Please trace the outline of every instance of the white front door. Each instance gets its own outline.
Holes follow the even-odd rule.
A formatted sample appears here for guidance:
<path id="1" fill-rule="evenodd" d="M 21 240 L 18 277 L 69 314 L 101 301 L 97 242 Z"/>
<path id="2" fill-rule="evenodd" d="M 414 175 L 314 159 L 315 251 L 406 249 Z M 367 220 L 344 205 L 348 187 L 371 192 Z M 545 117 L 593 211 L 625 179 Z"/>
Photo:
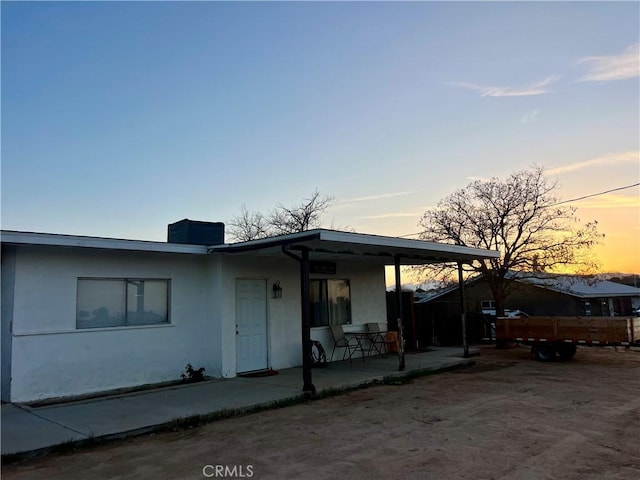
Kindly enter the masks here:
<path id="1" fill-rule="evenodd" d="M 266 280 L 257 280 L 237 279 L 236 284 L 236 352 L 237 360 L 236 369 L 238 373 L 264 369 L 268 369 L 267 346 L 267 313 Z"/>

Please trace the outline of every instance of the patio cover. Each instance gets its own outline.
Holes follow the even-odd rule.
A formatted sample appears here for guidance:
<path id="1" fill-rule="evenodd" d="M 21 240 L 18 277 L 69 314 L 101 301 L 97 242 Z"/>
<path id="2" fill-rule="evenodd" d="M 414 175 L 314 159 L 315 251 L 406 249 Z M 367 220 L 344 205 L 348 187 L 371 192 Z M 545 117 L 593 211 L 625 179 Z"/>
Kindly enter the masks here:
<path id="1" fill-rule="evenodd" d="M 244 242 L 209 247 L 209 252 L 245 253 L 252 252 L 256 255 L 265 256 L 281 255 L 283 250 L 294 251 L 308 250 L 315 259 L 324 260 L 346 258 L 387 265 L 395 265 L 398 258 L 401 265 L 419 265 L 435 263 L 456 262 L 469 263 L 475 260 L 499 257 L 499 253 L 495 251 L 411 239 L 319 229 Z"/>
<path id="2" fill-rule="evenodd" d="M 405 265 L 418 265 L 457 262 L 460 279 L 462 277 L 461 264 L 489 258 L 498 258 L 500 254 L 496 251 L 402 238 L 363 234 L 322 229 L 317 229 L 302 232 L 237 243 L 209 247 L 210 253 L 238 253 L 268 256 L 287 255 L 300 263 L 300 272 L 302 324 L 303 386 L 304 393 L 315 394 L 315 388 L 312 382 L 311 371 L 311 352 L 309 284 L 310 256 L 315 260 L 333 260 L 346 259 L 378 264 L 395 266 L 396 293 L 398 297 L 398 333 L 400 342 L 399 361 L 399 370 L 404 370 L 405 365 L 404 361 L 400 266 Z M 468 350 L 465 332 L 465 314 L 463 305 L 462 314 L 464 351 L 466 356 Z"/>

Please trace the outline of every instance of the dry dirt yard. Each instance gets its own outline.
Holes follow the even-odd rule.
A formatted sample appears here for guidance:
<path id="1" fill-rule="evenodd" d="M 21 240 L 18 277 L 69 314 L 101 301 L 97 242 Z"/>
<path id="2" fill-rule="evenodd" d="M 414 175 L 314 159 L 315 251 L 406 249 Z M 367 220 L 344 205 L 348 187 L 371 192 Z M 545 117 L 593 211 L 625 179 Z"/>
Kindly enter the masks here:
<path id="1" fill-rule="evenodd" d="M 29 459 L 2 467 L 2 479 L 189 479 L 222 478 L 285 479 L 555 479 L 640 479 L 640 351 L 580 348 L 573 361 L 542 364 L 532 359 L 526 346 L 502 351 L 486 346 L 473 367 L 420 378 L 406 384 L 376 386 L 325 399 L 218 422 L 177 432 L 148 435 L 68 453 Z"/>

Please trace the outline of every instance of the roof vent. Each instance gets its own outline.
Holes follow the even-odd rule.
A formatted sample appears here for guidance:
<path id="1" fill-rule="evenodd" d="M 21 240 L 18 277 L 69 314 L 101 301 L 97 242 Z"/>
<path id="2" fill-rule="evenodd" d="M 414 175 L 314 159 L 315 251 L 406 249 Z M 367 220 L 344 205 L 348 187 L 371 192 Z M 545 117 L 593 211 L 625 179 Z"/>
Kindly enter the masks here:
<path id="1" fill-rule="evenodd" d="M 211 246 L 224 244 L 224 236 L 225 224 L 221 222 L 209 222 L 197 221 L 184 219 L 168 225 L 168 242 L 172 243 L 191 244 Z"/>

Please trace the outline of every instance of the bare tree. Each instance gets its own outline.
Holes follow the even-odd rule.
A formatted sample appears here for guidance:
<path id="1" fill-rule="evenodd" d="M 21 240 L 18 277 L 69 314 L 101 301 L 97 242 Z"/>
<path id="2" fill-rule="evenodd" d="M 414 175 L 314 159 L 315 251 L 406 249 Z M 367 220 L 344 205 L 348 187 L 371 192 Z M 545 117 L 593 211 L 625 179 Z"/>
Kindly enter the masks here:
<path id="1" fill-rule="evenodd" d="M 299 232 L 319 227 L 321 223 L 320 218 L 322 214 L 330 205 L 334 201 L 334 197 L 322 196 L 316 189 L 309 198 L 304 199 L 301 204 L 288 208 L 279 203 L 269 216 L 269 222 L 276 234 L 285 234 Z"/>
<path id="2" fill-rule="evenodd" d="M 504 180 L 493 178 L 487 181 L 475 181 L 440 201 L 437 207 L 424 212 L 418 225 L 424 229 L 420 236 L 423 240 L 447 242 L 457 245 L 495 250 L 501 253 L 500 258 L 487 260 L 463 267 L 468 272 L 484 275 L 492 292 L 498 315 L 504 315 L 504 301 L 515 287 L 515 278 L 511 273 L 518 272 L 517 279 L 546 272 L 553 273 L 563 269 L 572 268 L 579 273 L 586 273 L 594 270 L 597 265 L 589 255 L 589 249 L 605 236 L 598 233 L 596 221 L 582 225 L 576 215 L 576 208 L 563 205 L 553 194 L 558 182 L 547 179 L 541 166 L 513 173 Z M 432 269 L 431 273 L 444 278 L 455 269 L 455 265 L 443 265 L 437 272 Z"/>
<path id="3" fill-rule="evenodd" d="M 267 237 L 271 235 L 271 227 L 264 215 L 259 212 L 249 212 L 243 203 L 239 216 L 238 215 L 228 222 L 228 231 L 233 240 L 238 241 L 248 241 Z"/>
<path id="4" fill-rule="evenodd" d="M 320 227 L 322 215 L 335 199 L 329 196 L 323 196 L 316 189 L 309 198 L 304 198 L 301 204 L 289 207 L 279 204 L 268 214 L 257 212 L 249 212 L 243 204 L 240 214 L 228 222 L 230 237 L 235 241 L 247 241 L 277 235 L 299 232 Z"/>

